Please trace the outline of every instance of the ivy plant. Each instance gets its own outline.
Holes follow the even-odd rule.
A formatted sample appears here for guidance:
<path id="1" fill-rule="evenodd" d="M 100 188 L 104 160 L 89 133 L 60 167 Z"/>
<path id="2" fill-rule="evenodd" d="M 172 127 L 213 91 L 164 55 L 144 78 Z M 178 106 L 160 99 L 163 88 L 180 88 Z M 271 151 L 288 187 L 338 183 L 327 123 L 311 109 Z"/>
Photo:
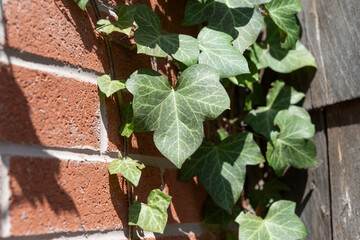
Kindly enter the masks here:
<path id="1" fill-rule="evenodd" d="M 296 15 L 302 9 L 300 0 L 187 0 L 183 25 L 188 26 L 198 25 L 199 31 L 196 37 L 176 32 L 169 33 L 162 30 L 161 21 L 154 11 L 144 5 L 121 4 L 116 11 L 118 18 L 114 20 L 100 19 L 97 23 L 97 31 L 107 43 L 111 63 L 111 44 L 118 44 L 131 50 L 137 48 L 137 54 L 149 55 L 154 67 L 158 58 L 167 58 L 168 65 L 176 69 L 177 77 L 165 76 L 155 69 L 138 69 L 125 80 L 116 80 L 113 71 L 98 78 L 99 89 L 108 97 L 112 95 L 119 99 L 122 122 L 118 131 L 126 143 L 133 132 L 153 132 L 155 144 L 159 151 L 180 170 L 179 182 L 196 177 L 209 193 L 209 199 L 205 202 L 204 223 L 227 225 L 232 220 L 238 224 L 238 239 L 301 239 L 307 235 L 304 225 L 295 213 L 295 202 L 282 200 L 282 191 L 291 191 L 281 180 L 288 167 L 305 168 L 316 164 L 316 148 L 311 139 L 316 131 L 308 113 L 300 105 L 305 95 L 287 83 L 291 82 L 289 73 L 308 67 L 316 68 L 316 63 L 312 55 L 299 40 L 300 23 Z M 127 156 L 127 147 L 124 143 L 124 152 L 108 166 L 110 174 L 121 174 L 128 182 L 129 205 L 129 226 L 137 226 L 148 231 L 163 233 L 167 220 L 167 210 L 172 198 L 158 188 L 151 191 L 146 203 L 133 202 L 131 184 L 137 186 L 141 177 L 141 171 L 145 166 Z M 121 98 L 121 91 L 129 91 L 133 96 L 132 102 L 124 104 Z M 246 171 L 251 164 L 260 173 L 256 176 Z M 89 1 L 75 0 L 82 10 Z M 256 189 L 249 189 L 246 179 L 252 179 Z M 125 36 L 114 40 L 114 31 Z M 129 45 L 122 40 L 130 38 L 135 45 Z M 97 0 L 90 0 L 93 7 L 97 9 Z M 231 233 L 226 233 L 229 239 L 236 239 Z"/>

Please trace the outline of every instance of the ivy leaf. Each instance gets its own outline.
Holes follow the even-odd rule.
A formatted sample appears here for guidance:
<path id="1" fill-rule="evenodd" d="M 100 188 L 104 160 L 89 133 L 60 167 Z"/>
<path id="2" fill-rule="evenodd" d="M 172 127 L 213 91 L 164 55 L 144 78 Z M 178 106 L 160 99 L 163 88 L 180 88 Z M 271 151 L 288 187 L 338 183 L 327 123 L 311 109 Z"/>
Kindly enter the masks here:
<path id="1" fill-rule="evenodd" d="M 300 24 L 296 16 L 296 14 L 302 10 L 301 2 L 298 0 L 286 0 L 288 1 L 280 0 L 273 0 L 265 5 L 268 11 L 270 16 L 279 28 L 280 36 L 283 41 L 281 41 L 281 46 L 286 49 L 294 49 L 295 45 L 299 38 Z"/>
<path id="2" fill-rule="evenodd" d="M 292 240 L 301 239 L 307 236 L 307 233 L 305 227 L 299 217 L 295 213 L 295 204 L 294 202 L 282 200 L 283 201 L 278 201 L 272 204 L 264 220 L 249 213 L 240 213 L 240 214 L 235 221 L 240 224 L 239 231 L 239 240 L 270 240 L 281 239 Z"/>
<path id="3" fill-rule="evenodd" d="M 126 104 L 120 109 L 120 113 L 122 120 L 122 122 L 119 128 L 119 132 L 121 135 L 126 137 L 129 138 L 133 132 L 134 128 L 133 113 L 132 104 L 131 102 Z"/>
<path id="4" fill-rule="evenodd" d="M 235 77 L 229 77 L 229 80 L 233 83 L 239 86 L 251 88 L 251 83 L 257 82 L 259 79 L 259 72 L 254 62 L 250 60 L 248 60 L 248 64 L 250 73 L 242 74 Z"/>
<path id="5" fill-rule="evenodd" d="M 143 203 L 135 203 L 129 207 L 129 225 L 136 225 L 147 231 L 155 232 L 162 234 L 166 225 L 168 217 L 167 210 L 169 206 L 171 201 L 171 197 L 158 189 L 154 189 L 156 190 L 152 190 L 147 199 L 147 205 Z"/>
<path id="6" fill-rule="evenodd" d="M 199 63 L 208 65 L 214 68 L 220 72 L 220 77 L 223 78 L 234 76 L 250 72 L 248 66 L 247 62 L 244 56 L 237 50 L 231 45 L 232 37 L 228 34 L 205 27 L 200 32 L 198 36 L 199 46 L 201 52 L 199 58 Z"/>
<path id="7" fill-rule="evenodd" d="M 209 145 L 205 142 L 191 157 L 191 161 L 198 163 L 195 168 L 187 169 L 184 167 L 180 170 L 181 175 L 189 175 L 189 171 L 197 174 L 200 183 L 206 188 L 214 202 L 219 206 L 231 213 L 232 209 L 239 198 L 242 190 L 245 179 L 246 165 L 254 165 L 265 161 L 258 146 L 254 141 L 251 133 L 241 133 L 230 136 L 216 146 Z"/>
<path id="8" fill-rule="evenodd" d="M 126 159 L 116 159 L 111 162 L 108 168 L 111 175 L 112 174 L 120 174 L 128 180 L 135 186 L 137 186 L 141 176 L 141 169 L 145 168 L 144 164 L 139 164 L 138 161 L 134 160 L 129 157 L 124 158 Z"/>
<path id="9" fill-rule="evenodd" d="M 82 10 L 85 10 L 87 4 L 89 0 L 74 0 Z"/>
<path id="10" fill-rule="evenodd" d="M 255 209 L 259 203 L 263 210 L 267 208 L 274 202 L 282 199 L 282 197 L 280 193 L 280 191 L 290 191 L 289 187 L 287 185 L 275 178 L 274 178 L 269 181 L 265 182 L 265 183 L 262 190 L 256 189 L 250 191 L 248 197 L 253 208 Z"/>
<path id="11" fill-rule="evenodd" d="M 101 19 L 97 22 L 96 26 L 96 30 L 104 33 L 109 34 L 115 31 L 126 34 L 126 35 L 130 35 L 130 34 L 134 20 L 134 16 L 136 8 L 134 6 L 124 5 L 120 5 L 120 6 L 117 10 L 118 20 L 115 22 L 111 22 L 110 20 L 106 19 Z"/>
<path id="12" fill-rule="evenodd" d="M 175 88 L 172 88 L 166 78 L 157 72 L 147 69 L 138 71 L 131 75 L 126 84 L 127 88 L 134 96 L 133 105 L 135 131 L 154 131 L 154 141 L 159 151 L 179 168 L 181 167 L 186 158 L 192 155 L 201 144 L 203 137 L 203 121 L 207 118 L 215 118 L 230 106 L 230 100 L 225 90 L 219 81 L 219 76 L 216 70 L 206 65 L 197 64 L 190 67 L 185 70 L 180 77 Z"/>
<path id="13" fill-rule="evenodd" d="M 275 116 L 274 123 L 279 126 L 280 132 L 277 136 L 272 138 L 272 141 L 268 143 L 268 148 L 267 157 L 270 167 L 271 165 L 277 175 L 281 175 L 286 166 L 289 164 L 297 168 L 305 168 L 317 164 L 316 155 L 316 147 L 314 143 L 306 138 L 314 137 L 315 130 L 314 126 L 311 122 L 291 113 L 289 110 L 282 110 Z"/>
<path id="14" fill-rule="evenodd" d="M 296 70 L 306 66 L 317 67 L 316 62 L 314 58 L 308 50 L 303 46 L 301 42 L 297 42 L 294 50 L 287 50 L 282 48 L 280 44 L 280 36 L 276 32 L 276 26 L 274 22 L 270 19 L 266 18 L 268 36 L 267 37 L 266 44 L 261 45 L 256 43 L 250 49 L 250 57 L 252 61 L 256 63 L 258 69 L 269 67 L 277 72 L 284 73 L 289 73 Z"/>
<path id="15" fill-rule="evenodd" d="M 157 15 L 150 9 L 147 6 L 141 5 L 136 6 L 137 10 L 135 16 L 135 20 L 138 26 L 138 28 L 134 34 L 138 49 L 138 53 L 146 54 L 151 56 L 164 57 L 170 54 L 177 60 L 189 66 L 196 64 L 199 56 L 199 48 L 197 40 L 191 36 L 180 34 L 169 34 L 161 35 L 161 22 Z"/>
<path id="16" fill-rule="evenodd" d="M 100 90 L 108 97 L 120 90 L 125 89 L 126 87 L 124 82 L 119 80 L 111 80 L 111 77 L 108 75 L 103 75 L 100 77 L 98 77 L 97 82 L 98 85 Z"/>
<path id="17" fill-rule="evenodd" d="M 305 95 L 303 93 L 297 92 L 294 88 L 284 85 L 286 84 L 282 81 L 279 80 L 273 83 L 273 87 L 269 92 L 267 96 L 266 103 L 266 107 L 261 107 L 255 110 L 250 111 L 244 120 L 245 123 L 250 125 L 255 131 L 261 134 L 270 140 L 271 138 L 270 136 L 271 132 L 276 131 L 274 124 L 274 119 L 277 113 L 281 110 L 288 109 L 291 105 L 299 102 Z"/>
<path id="18" fill-rule="evenodd" d="M 235 219 L 240 213 L 242 210 L 241 206 L 235 205 L 234 208 L 233 213 L 231 214 L 221 208 L 215 203 L 210 199 L 209 199 L 205 202 L 204 209 L 204 217 L 203 222 L 207 224 L 220 224 L 224 226 L 228 224 L 231 219 Z"/>
<path id="19" fill-rule="evenodd" d="M 251 0 L 234 0 L 230 1 L 220 0 L 210 0 L 206 1 L 196 0 L 189 0 L 186 7 L 185 14 L 184 25 L 194 25 L 203 22 L 207 20 L 209 24 L 208 27 L 222 31 L 232 36 L 234 40 L 232 43 L 238 50 L 242 52 L 255 42 L 259 33 L 264 27 L 264 23 L 263 18 L 258 8 L 258 5 L 264 3 L 269 2 L 269 0 L 249 1 Z"/>

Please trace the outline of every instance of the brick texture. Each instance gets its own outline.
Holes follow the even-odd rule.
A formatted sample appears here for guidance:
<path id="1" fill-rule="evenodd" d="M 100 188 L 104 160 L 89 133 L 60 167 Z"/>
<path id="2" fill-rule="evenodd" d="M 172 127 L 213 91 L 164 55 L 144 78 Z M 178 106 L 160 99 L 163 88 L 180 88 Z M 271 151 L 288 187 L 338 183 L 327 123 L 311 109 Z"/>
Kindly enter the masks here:
<path id="1" fill-rule="evenodd" d="M 6 141 L 20 143 L 42 144 L 47 146 L 66 147 L 84 147 L 99 148 L 98 118 L 97 114 L 99 107 L 99 101 L 97 89 L 95 85 L 57 76 L 51 74 L 12 65 L 6 65 L 2 64 L 0 70 L 0 141 Z"/>

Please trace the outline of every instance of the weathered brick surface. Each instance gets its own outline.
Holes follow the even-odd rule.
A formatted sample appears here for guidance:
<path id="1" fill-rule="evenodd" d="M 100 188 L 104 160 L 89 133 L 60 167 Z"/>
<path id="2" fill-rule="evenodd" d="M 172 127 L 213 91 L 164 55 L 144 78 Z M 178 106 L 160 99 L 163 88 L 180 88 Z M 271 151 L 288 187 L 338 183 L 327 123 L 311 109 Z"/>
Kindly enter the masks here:
<path id="1" fill-rule="evenodd" d="M 208 195 L 205 189 L 194 179 L 189 180 L 183 182 L 177 181 L 178 175 L 178 169 L 166 169 L 164 173 L 165 190 L 168 194 L 172 196 L 172 201 L 169 208 L 169 223 L 187 223 L 200 222 L 204 219 L 202 214 L 204 201 L 207 199 Z"/>
<path id="2" fill-rule="evenodd" d="M 8 65 L 0 64 L 0 141 L 7 141 L 19 143 L 25 143 L 40 144 L 48 146 L 65 147 L 85 147 L 98 148 L 99 144 L 98 128 L 99 120 L 96 115 L 99 107 L 99 101 L 97 89 L 95 85 L 66 78 L 39 71 L 24 68 L 13 65 Z"/>

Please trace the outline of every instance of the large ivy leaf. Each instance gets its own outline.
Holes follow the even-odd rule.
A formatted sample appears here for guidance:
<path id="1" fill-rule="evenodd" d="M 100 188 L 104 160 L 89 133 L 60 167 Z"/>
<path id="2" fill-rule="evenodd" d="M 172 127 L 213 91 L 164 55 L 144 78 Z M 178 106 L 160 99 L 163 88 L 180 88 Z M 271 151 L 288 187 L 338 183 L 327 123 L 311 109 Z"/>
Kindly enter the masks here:
<path id="1" fill-rule="evenodd" d="M 82 10 L 85 10 L 87 4 L 89 0 L 74 0 Z"/>
<path id="2" fill-rule="evenodd" d="M 126 34 L 126 35 L 130 35 L 130 34 L 134 20 L 134 16 L 136 8 L 133 6 L 126 5 L 122 4 L 117 10 L 118 20 L 115 22 L 111 22 L 110 20 L 106 19 L 101 19 L 97 22 L 96 26 L 96 30 L 104 33 L 109 34 L 115 31 Z"/>
<path id="3" fill-rule="evenodd" d="M 190 176 L 193 174 L 197 175 L 200 182 L 207 190 L 215 203 L 227 211 L 231 212 L 241 193 L 245 179 L 246 165 L 254 165 L 265 161 L 258 146 L 254 141 L 251 133 L 241 133 L 235 135 L 229 136 L 218 145 L 215 146 L 205 143 L 194 153 L 189 161 L 191 163 L 185 165 L 181 170 L 181 175 Z"/>
<path id="4" fill-rule="evenodd" d="M 150 9 L 147 6 L 141 5 L 136 6 L 137 10 L 135 16 L 135 22 L 137 23 L 138 27 L 134 34 L 138 49 L 138 53 L 146 54 L 151 56 L 164 57 L 170 54 L 177 60 L 188 66 L 196 64 L 199 56 L 199 48 L 197 40 L 191 36 L 179 34 L 161 34 L 161 22 L 157 15 Z"/>
<path id="5" fill-rule="evenodd" d="M 198 36 L 199 46 L 201 53 L 199 57 L 199 63 L 208 65 L 216 69 L 220 72 L 220 77 L 223 78 L 240 75 L 241 74 L 250 73 L 247 61 L 243 55 L 231 45 L 232 37 L 228 34 L 205 27 L 200 32 Z"/>
<path id="6" fill-rule="evenodd" d="M 280 132 L 277 136 L 272 138 L 272 141 L 268 143 L 268 148 L 267 157 L 270 167 L 271 165 L 277 175 L 281 175 L 286 166 L 289 164 L 297 168 L 306 168 L 317 163 L 316 156 L 316 147 L 314 143 L 306 138 L 314 137 L 315 130 L 314 126 L 310 121 L 293 114 L 288 110 L 282 110 L 275 116 L 274 123 L 279 126 Z"/>
<path id="7" fill-rule="evenodd" d="M 179 168 L 181 167 L 186 158 L 193 154 L 201 144 L 203 137 L 203 122 L 205 118 L 215 118 L 230 106 L 230 100 L 225 90 L 219 81 L 219 75 L 216 70 L 206 65 L 192 65 L 184 71 L 180 77 L 176 86 L 173 89 L 165 77 L 154 71 L 146 69 L 135 72 L 126 83 L 127 88 L 134 96 L 133 105 L 135 131 L 154 131 L 154 141 L 159 151 Z"/>
<path id="8" fill-rule="evenodd" d="M 126 87 L 125 83 L 123 81 L 117 80 L 111 80 L 111 77 L 108 75 L 103 75 L 100 77 L 98 77 L 97 82 L 98 85 L 101 92 L 102 92 L 108 97 L 120 90 L 125 89 Z"/>
<path id="9" fill-rule="evenodd" d="M 139 164 L 138 161 L 134 160 L 129 157 L 124 158 L 126 159 L 116 159 L 111 162 L 108 168 L 111 175 L 112 174 L 121 174 L 135 186 L 137 186 L 141 176 L 141 169 L 145 168 L 144 164 Z"/>
<path id="10" fill-rule="evenodd" d="M 275 23 L 269 18 L 266 18 L 268 36 L 267 37 L 266 44 L 261 45 L 256 43 L 249 49 L 251 53 L 250 56 L 252 61 L 256 63 L 259 69 L 269 67 L 277 72 L 284 73 L 289 73 L 296 70 L 306 66 L 317 67 L 316 62 L 314 58 L 301 42 L 297 42 L 294 50 L 287 50 L 281 47 L 280 42 L 280 36 L 277 32 Z"/>
<path id="11" fill-rule="evenodd" d="M 258 5 L 264 3 L 269 2 L 269 0 L 260 0 L 256 1 L 244 0 L 210 0 L 206 1 L 196 0 L 190 0 L 187 4 L 185 14 L 184 25 L 194 25 L 203 22 L 207 20 L 210 28 L 214 28 L 229 34 L 233 37 L 234 41 L 232 42 L 235 48 L 236 48 L 242 52 L 256 41 L 256 39 L 259 33 L 264 26 L 263 18 L 258 8 Z"/>
<path id="12" fill-rule="evenodd" d="M 307 234 L 305 227 L 299 217 L 294 213 L 296 204 L 294 202 L 282 200 L 283 201 L 278 201 L 272 204 L 264 220 L 249 213 L 240 213 L 240 214 L 235 221 L 240 224 L 239 231 L 239 240 L 276 240 L 280 239 L 293 240 L 305 238 Z"/>
<path id="13" fill-rule="evenodd" d="M 302 10 L 301 2 L 298 0 L 273 0 L 265 5 L 268 11 L 270 16 L 279 28 L 279 32 L 282 40 L 281 47 L 288 49 L 294 49 L 295 45 L 299 38 L 300 24 L 296 16 L 296 14 Z"/>
<path id="14" fill-rule="evenodd" d="M 162 234 L 166 225 L 168 217 L 167 210 L 169 206 L 171 201 L 171 197 L 158 189 L 154 189 L 156 190 L 152 190 L 147 199 L 147 205 L 143 203 L 135 203 L 129 207 L 129 225 L 136 225 L 147 231 L 155 232 Z"/>
<path id="15" fill-rule="evenodd" d="M 267 96 L 266 103 L 266 107 L 261 107 L 255 110 L 250 111 L 244 120 L 245 123 L 250 125 L 255 131 L 265 136 L 270 140 L 271 138 L 270 136 L 271 132 L 276 131 L 274 124 L 274 119 L 276 115 L 280 110 L 287 109 L 293 104 L 298 103 L 305 95 L 302 93 L 298 92 L 292 87 L 286 86 L 283 81 L 279 80 L 273 83 L 273 88 L 269 92 Z M 292 107 L 293 111 L 296 111 L 297 107 Z"/>

